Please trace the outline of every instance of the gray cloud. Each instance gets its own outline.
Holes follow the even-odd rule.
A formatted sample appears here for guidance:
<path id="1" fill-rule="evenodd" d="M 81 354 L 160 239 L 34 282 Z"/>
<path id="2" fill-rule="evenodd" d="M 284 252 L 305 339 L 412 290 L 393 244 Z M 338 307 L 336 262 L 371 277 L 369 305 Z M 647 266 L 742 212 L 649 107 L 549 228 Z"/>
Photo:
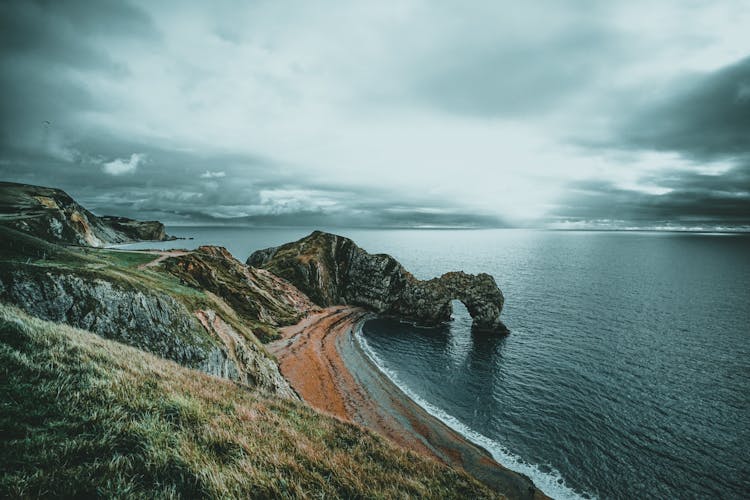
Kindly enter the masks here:
<path id="1" fill-rule="evenodd" d="M 662 194 L 652 194 L 620 188 L 606 182 L 580 182 L 572 186 L 567 197 L 556 209 L 557 221 L 586 222 L 593 219 L 611 221 L 621 226 L 633 225 L 645 227 L 670 225 L 699 226 L 709 228 L 717 226 L 750 228 L 750 163 L 744 163 L 720 174 L 709 174 L 676 172 L 662 174 L 648 180 L 671 190 Z"/>
<path id="2" fill-rule="evenodd" d="M 705 74 L 686 74 L 648 96 L 616 125 L 614 138 L 600 147 L 641 151 L 670 152 L 693 164 L 697 170 L 664 169 L 641 176 L 640 182 L 666 192 L 656 194 L 621 188 L 607 182 L 579 182 L 571 184 L 569 194 L 558 209 L 560 218 L 576 221 L 591 218 L 593 213 L 600 219 L 638 222 L 650 224 L 672 222 L 690 224 L 750 226 L 750 102 L 745 89 L 750 88 L 750 58 L 745 58 L 723 68 Z M 722 162 L 715 172 L 711 169 L 715 162 Z"/>
<path id="3" fill-rule="evenodd" d="M 182 223 L 241 224 L 258 225 L 406 227 L 412 226 L 501 227 L 505 224 L 499 216 L 469 213 L 449 201 L 414 195 L 412 202 L 395 204 L 392 193 L 368 187 L 348 186 L 282 173 L 282 166 L 269 159 L 256 156 L 229 154 L 200 154 L 158 148 L 151 145 L 99 138 L 83 143 L 76 143 L 71 146 L 76 153 L 72 159 L 46 156 L 29 157 L 24 151 L 15 158 L 5 159 L 0 166 L 7 177 L 19 182 L 60 187 L 96 213 L 103 215 L 113 214 Z M 136 160 L 126 155 L 126 151 L 138 151 Z M 114 154 L 115 160 L 104 162 Z"/>
<path id="4" fill-rule="evenodd" d="M 528 5 L 480 2 L 459 6 L 414 1 L 374 3 L 344 2 L 327 11 L 302 4 L 293 9 L 274 2 L 171 3 L 136 1 L 2 2 L 0 17 L 0 178 L 61 187 L 97 212 L 184 222 L 313 225 L 435 226 L 498 226 L 570 219 L 705 220 L 720 224 L 746 224 L 750 155 L 750 58 L 736 51 L 749 39 L 743 31 L 716 19 L 750 20 L 750 11 L 739 2 L 715 3 L 543 1 Z M 652 18 L 675 19 L 668 25 L 652 22 Z"/>
<path id="5" fill-rule="evenodd" d="M 699 160 L 707 160 L 724 157 L 734 157 L 750 154 L 750 56 L 713 73 L 698 75 L 686 75 L 645 103 L 619 127 L 618 142 L 632 148 L 676 151 Z"/>
<path id="6" fill-rule="evenodd" d="M 628 55 L 628 46 L 624 37 L 615 30 L 607 29 L 594 19 L 609 16 L 606 4 L 582 1 L 573 15 L 571 8 L 559 2 L 535 2 L 528 5 L 515 5 L 516 15 L 511 15 L 503 8 L 479 14 L 475 17 L 466 16 L 462 6 L 449 14 L 463 34 L 450 40 L 456 43 L 446 46 L 438 42 L 424 54 L 420 73 L 416 74 L 412 97 L 453 113 L 482 116 L 522 116 L 528 114 L 549 113 L 564 101 L 587 87 L 615 61 Z M 518 20 L 524 17 L 538 20 L 539 27 L 519 26 Z"/>
<path id="7" fill-rule="evenodd" d="M 127 62 L 117 58 L 114 50 L 103 50 L 111 42 L 135 36 L 143 44 L 153 44 L 158 38 L 158 34 L 150 20 L 143 12 L 123 2 L 107 0 L 93 3 L 81 1 L 61 2 L 33 2 L 11 1 L 0 4 L 0 87 L 3 97 L 0 107 L 0 140 L 4 151 L 24 149 L 31 156 L 48 153 L 64 154 L 63 134 L 75 129 L 74 116 L 87 112 L 106 112 L 111 109 L 105 97 L 94 94 L 82 81 L 82 75 L 121 78 L 128 73 Z"/>

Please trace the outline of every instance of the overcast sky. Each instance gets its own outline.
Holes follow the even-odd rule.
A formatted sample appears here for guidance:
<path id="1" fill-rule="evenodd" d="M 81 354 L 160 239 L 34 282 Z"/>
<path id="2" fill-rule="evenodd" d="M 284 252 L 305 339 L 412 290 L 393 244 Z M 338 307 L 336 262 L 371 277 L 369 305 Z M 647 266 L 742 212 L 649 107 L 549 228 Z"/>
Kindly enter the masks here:
<path id="1" fill-rule="evenodd" d="M 97 213 L 160 219 L 169 222 L 230 222 L 237 217 L 251 223 L 309 225 L 627 227 L 733 227 L 750 225 L 750 3 L 745 0 L 512 1 L 231 2 L 99 1 L 0 2 L 0 179 L 61 187 Z"/>

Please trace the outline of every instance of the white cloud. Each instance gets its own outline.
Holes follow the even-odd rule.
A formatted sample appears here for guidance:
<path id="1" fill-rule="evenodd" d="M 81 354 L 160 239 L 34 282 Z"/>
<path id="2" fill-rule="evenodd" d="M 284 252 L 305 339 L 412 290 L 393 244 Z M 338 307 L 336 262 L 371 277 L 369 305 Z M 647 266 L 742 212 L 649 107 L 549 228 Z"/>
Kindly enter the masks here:
<path id="1" fill-rule="evenodd" d="M 209 170 L 206 171 L 199 176 L 202 178 L 207 179 L 218 178 L 222 178 L 226 176 L 226 173 L 223 171 L 208 171 Z"/>
<path id="2" fill-rule="evenodd" d="M 337 201 L 331 198 L 331 193 L 322 192 L 317 190 L 295 189 L 268 189 L 259 191 L 260 203 L 264 213 L 278 214 L 299 212 L 300 211 L 313 211 L 330 210 L 335 209 L 337 205 Z"/>
<path id="3" fill-rule="evenodd" d="M 136 153 L 133 153 L 128 160 L 118 158 L 112 161 L 103 164 L 103 171 L 108 174 L 116 176 L 135 172 L 139 164 L 145 159 L 145 155 Z"/>

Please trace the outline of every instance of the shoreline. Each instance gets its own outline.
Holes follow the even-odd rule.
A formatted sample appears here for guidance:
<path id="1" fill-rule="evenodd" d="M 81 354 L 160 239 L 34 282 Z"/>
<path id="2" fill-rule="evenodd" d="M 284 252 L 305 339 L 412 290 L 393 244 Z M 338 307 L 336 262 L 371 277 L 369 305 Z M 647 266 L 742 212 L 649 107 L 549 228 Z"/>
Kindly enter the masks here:
<path id="1" fill-rule="evenodd" d="M 465 471 L 487 485 L 511 498 L 536 499 L 548 498 L 528 477 L 510 470 L 495 461 L 489 452 L 473 443 L 431 414 L 410 398 L 383 373 L 363 350 L 353 333 L 371 314 L 363 309 L 349 306 L 334 306 L 309 315 L 297 324 L 282 329 L 282 338 L 268 345 L 269 351 L 277 357 L 282 374 L 303 400 L 319 411 L 363 426 L 401 446 Z"/>

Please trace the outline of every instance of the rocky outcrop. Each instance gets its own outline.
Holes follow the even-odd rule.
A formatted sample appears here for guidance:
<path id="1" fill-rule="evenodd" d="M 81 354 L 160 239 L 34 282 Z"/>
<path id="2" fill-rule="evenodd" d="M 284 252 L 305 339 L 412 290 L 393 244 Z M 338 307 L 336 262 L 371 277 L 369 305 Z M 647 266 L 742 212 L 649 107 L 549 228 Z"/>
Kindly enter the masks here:
<path id="1" fill-rule="evenodd" d="M 504 298 L 493 277 L 487 274 L 472 275 L 461 272 L 451 272 L 430 280 L 418 280 L 391 256 L 383 254 L 370 254 L 360 248 L 350 239 L 328 233 L 316 231 L 299 241 L 255 252 L 247 260 L 248 265 L 265 269 L 289 281 L 320 306 L 346 304 L 362 306 L 384 315 L 391 315 L 426 325 L 435 325 L 450 319 L 452 300 L 457 299 L 464 303 L 473 319 L 473 328 L 480 330 L 508 332 L 499 317 L 503 307 Z"/>
<path id="2" fill-rule="evenodd" d="M 252 320 L 275 326 L 284 326 L 293 324 L 317 306 L 303 293 L 290 283 L 265 270 L 246 266 L 236 259 L 223 247 L 203 246 L 192 252 L 165 259 L 160 265 L 165 271 L 179 278 L 183 284 L 213 293 L 225 301 L 246 320 Z"/>
<path id="3" fill-rule="evenodd" d="M 259 348 L 256 344 L 247 341 L 244 336 L 228 323 L 218 314 L 210 309 L 197 311 L 196 315 L 203 326 L 217 338 L 221 339 L 226 349 L 214 365 L 221 370 L 213 375 L 234 380 L 238 380 L 247 385 L 264 389 L 268 392 L 295 400 L 298 396 L 279 372 L 278 365 L 263 352 Z M 242 367 L 242 371 L 238 371 L 238 367 Z"/>
<path id="4" fill-rule="evenodd" d="M 266 390 L 284 397 L 296 397 L 279 372 L 276 363 L 268 357 L 259 345 L 239 333 L 214 312 L 201 310 L 193 313 L 181 302 L 169 295 L 138 287 L 125 281 L 115 282 L 82 269 L 75 272 L 68 270 L 17 263 L 0 265 L 0 300 L 12 304 L 37 317 L 78 327 L 174 361 L 185 366 Z"/>
<path id="5" fill-rule="evenodd" d="M 165 225 L 158 221 L 140 221 L 123 217 L 107 216 L 103 216 L 99 219 L 109 226 L 130 239 L 136 241 L 162 241 L 173 240 L 177 238 L 167 235 Z"/>
<path id="6" fill-rule="evenodd" d="M 42 319 L 66 323 L 133 346 L 190 367 L 207 369 L 208 352 L 218 344 L 205 335 L 200 324 L 184 306 L 171 297 L 130 288 L 99 278 L 60 270 L 38 269 L 34 266 L 17 265 L 0 267 L 0 298 Z"/>
<path id="7" fill-rule="evenodd" d="M 37 186 L 5 182 L 0 182 L 0 224 L 34 236 L 49 242 L 98 247 L 112 244 L 143 240 L 164 240 L 169 239 L 162 224 L 155 221 L 141 222 L 130 219 L 113 217 L 98 217 L 80 205 L 62 190 Z"/>

